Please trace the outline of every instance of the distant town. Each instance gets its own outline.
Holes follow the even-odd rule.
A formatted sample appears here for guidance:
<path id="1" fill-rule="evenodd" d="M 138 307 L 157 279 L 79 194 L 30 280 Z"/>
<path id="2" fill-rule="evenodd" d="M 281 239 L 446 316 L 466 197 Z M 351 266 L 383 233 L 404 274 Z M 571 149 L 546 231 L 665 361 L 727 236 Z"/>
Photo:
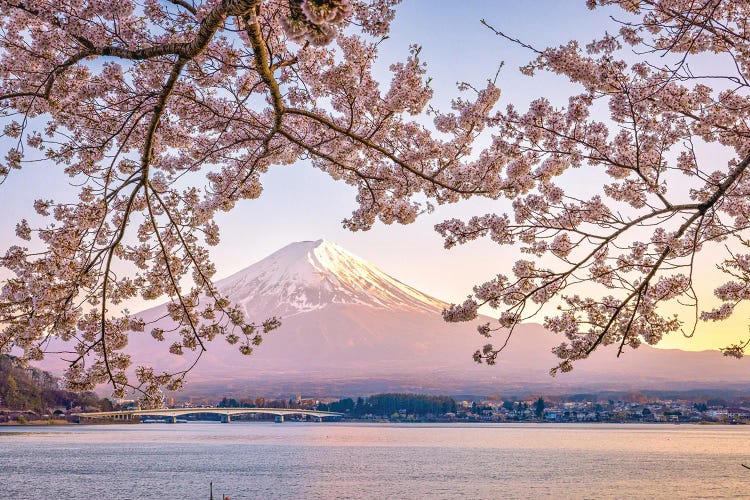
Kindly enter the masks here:
<path id="1" fill-rule="evenodd" d="M 680 394 L 632 392 L 563 395 L 485 396 L 444 396 L 394 393 L 378 394 L 354 398 L 316 398 L 299 395 L 287 398 L 246 397 L 242 398 L 221 398 L 199 397 L 181 399 L 176 395 L 165 400 L 164 406 L 174 408 L 195 408 L 196 412 L 185 416 L 185 420 L 218 420 L 220 416 L 201 414 L 200 408 L 276 408 L 327 411 L 342 414 L 337 420 L 380 422 L 467 422 L 632 423 L 697 423 L 750 424 L 750 396 L 717 390 L 712 393 L 701 392 Z M 75 393 L 61 389 L 58 379 L 41 370 L 19 366 L 11 356 L 0 356 L 0 424 L 64 424 L 79 422 L 76 413 L 138 409 L 137 402 L 130 400 L 113 401 L 91 393 Z M 232 420 L 254 420 L 273 419 L 273 414 L 233 415 Z"/>
<path id="2" fill-rule="evenodd" d="M 288 408 L 300 408 L 339 412 L 344 414 L 346 420 L 401 422 L 555 422 L 565 423 L 588 422 L 638 423 L 716 423 L 739 424 L 750 423 L 750 405 L 743 400 L 742 406 L 733 406 L 734 402 L 721 399 L 710 399 L 698 401 L 684 399 L 674 400 L 664 400 L 651 398 L 641 393 L 626 393 L 623 398 L 602 400 L 595 395 L 512 398 L 493 398 L 456 399 L 451 397 L 414 394 L 381 394 L 363 398 L 347 398 L 325 403 L 312 399 L 300 399 L 285 401 L 257 401 L 253 402 L 224 398 L 217 406 L 240 407 L 261 403 L 265 406 L 278 405 Z"/>
<path id="3" fill-rule="evenodd" d="M 720 399 L 706 401 L 646 399 L 642 401 L 634 401 L 630 398 L 603 401 L 597 398 L 591 400 L 558 396 L 552 398 L 543 396 L 519 399 L 476 398 L 471 400 L 440 396 L 395 393 L 374 395 L 367 397 L 347 398 L 326 402 L 312 398 L 271 399 L 257 398 L 253 400 L 226 398 L 214 403 L 196 404 L 187 402 L 165 405 L 170 408 L 195 408 L 195 413 L 183 417 L 180 421 L 206 421 L 219 420 L 219 416 L 200 413 L 203 408 L 278 408 L 338 412 L 344 416 L 332 420 L 392 423 L 427 423 L 431 422 L 484 423 L 522 422 L 535 423 L 651 423 L 750 424 L 750 405 L 733 406 L 731 402 Z M 140 409 L 134 401 L 111 402 L 107 399 L 74 405 L 40 408 L 11 408 L 3 406 L 4 400 L 0 399 L 0 425 L 27 424 L 31 425 L 81 423 L 74 413 Z M 273 420 L 273 415 L 249 414 L 232 416 L 233 421 Z M 159 419 L 143 418 L 143 422 L 163 422 Z M 303 415 L 288 420 L 308 420 Z"/>

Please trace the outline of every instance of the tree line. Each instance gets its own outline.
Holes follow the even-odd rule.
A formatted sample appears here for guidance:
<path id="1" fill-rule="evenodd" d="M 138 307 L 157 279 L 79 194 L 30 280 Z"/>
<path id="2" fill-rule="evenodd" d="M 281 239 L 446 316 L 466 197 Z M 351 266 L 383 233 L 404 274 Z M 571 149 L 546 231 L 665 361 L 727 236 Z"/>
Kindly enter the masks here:
<path id="1" fill-rule="evenodd" d="M 391 415 L 395 413 L 411 414 L 420 416 L 429 414 L 440 415 L 451 412 L 456 413 L 456 403 L 453 398 L 446 396 L 437 396 L 418 394 L 386 393 L 373 395 L 366 398 L 359 397 L 355 400 L 351 398 L 345 398 L 335 402 L 318 405 L 318 409 L 328 411 L 344 413 L 353 416 L 361 416 L 369 414 L 376 415 Z"/>
<path id="2" fill-rule="evenodd" d="M 48 372 L 39 369 L 24 367 L 15 356 L 7 355 L 0 355 L 0 408 L 10 410 L 26 410 L 42 413 L 48 409 L 60 407 L 68 408 L 75 407 L 95 407 L 106 411 L 114 407 L 108 399 L 101 399 L 93 392 L 74 392 L 61 389 L 60 380 Z"/>

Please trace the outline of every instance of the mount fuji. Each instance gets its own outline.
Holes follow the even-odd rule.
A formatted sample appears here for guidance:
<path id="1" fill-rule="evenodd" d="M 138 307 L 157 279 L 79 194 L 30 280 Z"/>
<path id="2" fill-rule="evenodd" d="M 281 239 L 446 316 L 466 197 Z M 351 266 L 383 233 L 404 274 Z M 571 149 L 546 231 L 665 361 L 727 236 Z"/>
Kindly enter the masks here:
<path id="1" fill-rule="evenodd" d="M 372 265 L 335 244 L 324 240 L 293 243 L 272 254 L 261 261 L 217 283 L 220 291 L 242 306 L 248 315 L 278 315 L 287 317 L 319 310 L 337 305 L 365 306 L 370 308 L 425 313 L 440 312 L 447 304 L 400 282 Z"/>
<path id="2" fill-rule="evenodd" d="M 474 364 L 470 356 L 484 342 L 471 324 L 450 324 L 443 321 L 440 313 L 448 304 L 403 283 L 334 243 L 321 240 L 292 243 L 250 266 L 216 283 L 218 290 L 244 311 L 249 319 L 258 321 L 273 316 L 281 317 L 282 327 L 265 335 L 264 340 L 248 358 L 219 338 L 210 343 L 197 366 L 188 374 L 188 393 L 261 394 L 302 392 L 319 395 L 362 394 L 383 391 L 406 391 L 456 393 L 495 393 L 511 390 L 543 390 L 547 391 L 598 390 L 728 388 L 750 383 L 750 362 L 727 359 L 715 351 L 692 352 L 660 349 L 644 346 L 617 359 L 607 349 L 577 364 L 573 372 L 553 378 L 546 373 L 557 362 L 549 350 L 562 340 L 535 324 L 524 324 L 514 332 L 510 345 L 494 367 Z M 144 333 L 132 333 L 127 350 L 136 362 L 152 364 L 161 370 L 181 370 L 193 362 L 189 350 L 183 358 L 166 352 L 173 339 L 158 342 Z M 165 316 L 166 304 L 137 314 L 168 332 L 170 325 Z M 477 322 L 492 321 L 481 317 Z"/>

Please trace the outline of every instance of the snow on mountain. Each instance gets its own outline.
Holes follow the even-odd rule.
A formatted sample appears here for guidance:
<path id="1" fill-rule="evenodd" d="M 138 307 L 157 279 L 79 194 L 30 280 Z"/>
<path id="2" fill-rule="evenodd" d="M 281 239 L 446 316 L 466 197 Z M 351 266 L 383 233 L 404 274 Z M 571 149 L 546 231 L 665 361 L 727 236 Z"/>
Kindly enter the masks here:
<path id="1" fill-rule="evenodd" d="M 316 241 L 306 241 L 289 244 L 253 265 L 217 283 L 217 288 L 235 303 L 242 306 L 249 317 L 277 315 L 287 318 L 296 314 L 313 311 L 334 304 L 362 305 L 376 308 L 433 313 L 442 311 L 446 304 L 402 283 L 360 258 L 333 243 L 321 239 Z"/>
<path id="2" fill-rule="evenodd" d="M 231 380 L 256 376 L 260 373 L 303 374 L 313 371 L 350 376 L 363 376 L 369 373 L 413 372 L 431 367 L 434 363 L 472 368 L 471 356 L 478 338 L 472 325 L 447 324 L 440 314 L 447 304 L 403 283 L 337 245 L 324 240 L 292 243 L 254 264 L 216 283 L 218 290 L 243 309 L 249 321 L 261 321 L 272 316 L 280 317 L 282 326 L 264 336 L 263 342 L 250 357 L 243 356 L 220 338 L 210 343 L 200 362 L 191 374 L 191 378 L 203 380 L 216 379 Z M 136 360 L 167 370 L 180 370 L 192 363 L 191 353 L 177 357 L 166 352 L 169 345 L 180 338 L 166 315 L 166 304 L 136 314 L 148 322 L 157 321 L 141 333 L 132 332 L 126 351 Z M 149 332 L 154 326 L 165 330 L 165 341 L 161 344 L 150 337 Z"/>
<path id="3" fill-rule="evenodd" d="M 243 356 L 220 338 L 213 341 L 189 376 L 188 390 L 240 395 L 300 392 L 319 395 L 360 394 L 382 391 L 401 391 L 457 393 L 495 393 L 506 390 L 535 390 L 568 392 L 573 390 L 726 387 L 750 383 L 750 360 L 727 360 L 716 351 L 692 352 L 656 349 L 646 345 L 617 359 L 613 350 L 606 348 L 578 364 L 571 373 L 549 378 L 548 370 L 559 362 L 549 350 L 563 339 L 534 324 L 519 325 L 496 367 L 474 364 L 470 355 L 485 342 L 470 323 L 451 324 L 443 321 L 440 313 L 445 303 L 408 286 L 333 243 L 319 240 L 293 243 L 245 269 L 216 283 L 220 291 L 245 310 L 250 320 L 259 321 L 274 315 L 281 317 L 282 327 L 268 334 L 250 357 Z M 179 337 L 165 317 L 165 304 L 140 313 L 146 321 L 159 319 L 155 326 L 165 329 L 165 342 L 156 342 L 148 332 L 131 334 L 127 350 L 138 364 L 146 362 L 162 370 L 183 370 L 192 364 L 194 352 L 179 357 L 168 353 L 168 346 Z M 478 317 L 477 323 L 492 320 Z"/>

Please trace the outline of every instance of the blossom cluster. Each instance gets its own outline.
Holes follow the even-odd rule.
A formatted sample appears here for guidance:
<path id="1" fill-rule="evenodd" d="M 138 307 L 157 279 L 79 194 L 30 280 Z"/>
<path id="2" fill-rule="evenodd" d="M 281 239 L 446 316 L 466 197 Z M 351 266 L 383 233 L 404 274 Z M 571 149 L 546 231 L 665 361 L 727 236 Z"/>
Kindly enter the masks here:
<path id="1" fill-rule="evenodd" d="M 0 290 L 0 351 L 21 350 L 27 359 L 43 358 L 49 339 L 61 339 L 69 353 L 68 384 L 80 390 L 109 382 L 118 395 L 135 388 L 149 404 L 158 404 L 160 388 L 179 388 L 187 373 L 161 373 L 149 367 L 136 368 L 126 351 L 129 334 L 143 330 L 172 354 L 200 357 L 213 339 L 222 338 L 247 355 L 280 324 L 278 318 L 251 320 L 213 286 L 215 270 L 207 249 L 221 241 L 215 215 L 232 209 L 239 200 L 257 198 L 263 192 L 262 175 L 270 169 L 306 159 L 333 178 L 357 187 L 356 207 L 346 226 L 365 230 L 377 221 L 407 223 L 427 209 L 424 198 L 447 204 L 469 195 L 500 192 L 482 179 L 495 179 L 500 165 L 490 161 L 468 163 L 472 142 L 485 126 L 499 91 L 490 84 L 472 100 L 457 101 L 451 114 L 434 117 L 445 133 L 441 141 L 414 115 L 422 115 L 432 94 L 418 45 L 410 48 L 404 60 L 391 65 L 391 84 L 381 85 L 371 74 L 380 39 L 387 34 L 397 0 L 254 0 L 158 1 L 28 0 L 0 3 L 0 129 L 9 146 L 0 162 L 0 181 L 34 160 L 60 166 L 80 190 L 76 200 L 38 200 L 34 207 L 43 225 L 20 220 L 15 231 L 21 242 L 6 249 L 0 264 L 10 275 Z M 157 329 L 119 309 L 135 297 L 148 300 L 169 298 L 173 330 Z"/>
<path id="2" fill-rule="evenodd" d="M 480 157 L 504 164 L 497 182 L 502 194 L 513 200 L 512 213 L 477 215 L 466 221 L 450 220 L 436 226 L 447 248 L 482 237 L 519 249 L 533 259 L 518 261 L 513 268 L 514 279 L 493 279 L 475 288 L 470 308 L 490 307 L 497 310 L 505 342 L 478 350 L 474 359 L 494 363 L 516 325 L 543 312 L 545 327 L 564 338 L 555 351 L 561 362 L 552 372 L 572 370 L 575 361 L 587 357 L 600 346 L 615 344 L 619 353 L 644 343 L 655 344 L 669 334 L 693 335 L 698 321 L 719 321 L 732 316 L 738 304 L 750 299 L 750 256 L 746 237 L 750 224 L 750 136 L 747 125 L 750 115 L 750 25 L 750 1 L 635 0 L 588 0 L 589 8 L 623 8 L 619 33 L 605 35 L 584 46 L 575 41 L 544 49 L 535 49 L 490 26 L 500 36 L 536 52 L 536 58 L 520 70 L 529 76 L 548 71 L 576 85 L 565 107 L 555 107 L 545 96 L 532 101 L 524 112 L 511 104 L 490 116 L 493 143 Z M 700 298 L 695 286 L 696 267 L 715 266 L 726 273 L 727 281 L 715 289 L 713 301 Z M 470 318 L 463 307 L 448 310 L 447 319 L 455 321 Z M 726 355 L 741 356 L 748 344 L 742 341 L 725 349 Z M 492 330 L 482 323 L 478 329 L 485 336 Z"/>
<path id="3" fill-rule="evenodd" d="M 208 248 L 221 240 L 215 216 L 263 193 L 262 175 L 271 169 L 309 158 L 314 167 L 356 188 L 356 206 L 344 226 L 361 231 L 377 223 L 410 223 L 436 203 L 454 203 L 471 196 L 512 199 L 511 211 L 442 222 L 437 227 L 448 248 L 482 237 L 521 250 L 524 258 L 475 289 L 470 299 L 445 311 L 447 321 L 473 321 L 483 305 L 497 309 L 497 329 L 484 322 L 477 328 L 484 337 L 503 329 L 505 340 L 499 348 L 487 343 L 473 355 L 478 361 L 494 362 L 517 324 L 553 307 L 544 324 L 565 339 L 556 350 L 563 373 L 602 345 L 617 344 L 620 352 L 680 331 L 689 336 L 696 326 L 683 318 L 726 319 L 738 303 L 750 298 L 750 269 L 745 234 L 750 226 L 750 79 L 750 1 L 588 0 L 589 6 L 624 9 L 621 29 L 584 45 L 574 41 L 537 51 L 522 73 L 550 72 L 574 84 L 566 105 L 559 107 L 543 96 L 524 109 L 500 103 L 501 89 L 491 80 L 481 89 L 464 84 L 448 112 L 427 108 L 432 93 L 419 46 L 411 46 L 404 60 L 390 65 L 391 82 L 377 82 L 371 70 L 399 0 L 252 0 L 160 1 L 30 0 L 0 3 L 0 130 L 8 146 L 0 161 L 0 178 L 21 174 L 28 161 L 58 165 L 80 189 L 76 200 L 39 200 L 33 205 L 43 225 L 20 219 L 15 230 L 20 241 L 6 249 L 0 264 L 10 275 L 0 287 L 0 353 L 19 348 L 29 360 L 43 357 L 50 338 L 70 346 L 69 385 L 82 389 L 109 382 L 119 394 L 134 387 L 150 402 L 158 402 L 161 387 L 179 388 L 187 373 L 160 373 L 149 367 L 134 368 L 125 348 L 132 331 L 147 331 L 172 354 L 200 356 L 217 337 L 249 355 L 279 323 L 279 318 L 250 319 L 216 289 Z M 729 279 L 716 289 L 714 305 L 700 310 L 693 280 L 698 255 L 713 255 L 719 243 L 729 249 L 716 263 Z M 117 308 L 134 297 L 150 300 L 169 297 L 173 330 L 161 330 Z M 727 62 L 721 74 L 695 72 L 704 59 Z M 664 304 L 691 309 L 693 314 L 666 314 Z M 482 133 L 491 139 L 482 151 L 472 150 Z M 746 344 L 739 342 L 725 352 L 739 356 Z M 731 159 L 723 162 L 709 152 L 718 148 Z"/>

